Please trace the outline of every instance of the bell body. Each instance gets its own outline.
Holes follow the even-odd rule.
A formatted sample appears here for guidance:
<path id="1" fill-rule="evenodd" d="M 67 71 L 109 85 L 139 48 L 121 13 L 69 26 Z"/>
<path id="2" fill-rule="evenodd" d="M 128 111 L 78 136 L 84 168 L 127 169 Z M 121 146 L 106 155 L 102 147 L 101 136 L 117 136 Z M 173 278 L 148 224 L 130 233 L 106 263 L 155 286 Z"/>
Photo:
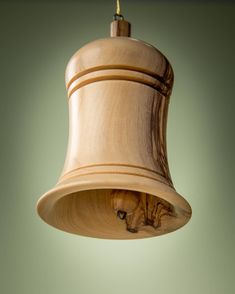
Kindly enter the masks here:
<path id="1" fill-rule="evenodd" d="M 168 105 L 173 82 L 173 71 L 167 59 L 155 48 L 141 41 L 125 37 L 112 37 L 91 42 L 79 50 L 70 60 L 66 70 L 66 84 L 68 92 L 69 114 L 69 138 L 67 154 L 64 168 L 58 183 L 55 188 L 45 194 L 38 202 L 38 213 L 46 222 L 55 227 L 65 231 L 86 236 L 114 239 L 131 239 L 148 237 L 160 235 L 177 229 L 182 226 L 190 219 L 191 209 L 189 205 L 175 190 L 172 183 L 168 167 L 166 147 L 166 128 Z"/>

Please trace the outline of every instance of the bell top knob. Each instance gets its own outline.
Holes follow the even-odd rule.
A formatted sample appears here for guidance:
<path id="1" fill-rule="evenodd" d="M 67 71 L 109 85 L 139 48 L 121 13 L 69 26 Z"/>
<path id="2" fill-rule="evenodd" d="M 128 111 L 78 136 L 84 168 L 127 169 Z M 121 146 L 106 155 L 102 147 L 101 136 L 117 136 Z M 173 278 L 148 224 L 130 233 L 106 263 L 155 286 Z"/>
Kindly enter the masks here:
<path id="1" fill-rule="evenodd" d="M 116 19 L 111 23 L 110 32 L 110 36 L 112 37 L 116 37 L 120 36 L 125 37 L 130 37 L 131 35 L 131 24 L 125 20 L 124 19 L 116 20 Z"/>

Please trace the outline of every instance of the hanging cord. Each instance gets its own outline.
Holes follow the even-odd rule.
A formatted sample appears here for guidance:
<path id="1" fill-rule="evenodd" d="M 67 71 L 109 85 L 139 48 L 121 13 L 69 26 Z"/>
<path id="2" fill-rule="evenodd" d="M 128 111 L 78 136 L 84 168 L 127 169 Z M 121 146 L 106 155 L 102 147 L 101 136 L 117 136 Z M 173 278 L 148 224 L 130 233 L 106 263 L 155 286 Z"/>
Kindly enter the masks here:
<path id="1" fill-rule="evenodd" d="M 114 20 L 124 20 L 124 18 L 122 14 L 121 13 L 120 1 L 118 0 L 116 2 L 116 12 L 113 17 Z"/>
<path id="2" fill-rule="evenodd" d="M 122 15 L 121 14 L 120 1 L 118 0 L 117 1 L 116 14 L 118 15 Z"/>

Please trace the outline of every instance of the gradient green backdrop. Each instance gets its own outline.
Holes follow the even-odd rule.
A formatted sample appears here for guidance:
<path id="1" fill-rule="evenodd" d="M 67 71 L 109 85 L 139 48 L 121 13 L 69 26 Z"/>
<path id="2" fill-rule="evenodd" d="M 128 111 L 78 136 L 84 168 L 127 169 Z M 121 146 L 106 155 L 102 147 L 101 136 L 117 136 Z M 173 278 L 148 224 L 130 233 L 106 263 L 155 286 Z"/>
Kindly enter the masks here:
<path id="1" fill-rule="evenodd" d="M 36 213 L 35 207 L 37 199 L 55 184 L 63 166 L 67 142 L 68 119 L 66 95 L 64 84 L 64 69 L 71 55 L 79 48 L 89 41 L 109 35 L 109 26 L 114 10 L 114 1 L 30 1 L 0 2 L 0 43 L 1 75 L 0 79 L 1 117 L 1 179 L 0 226 L 1 230 L 0 255 L 0 294 L 7 294 L 131 294 L 154 293 L 177 294 L 235 294 L 235 251 L 234 148 L 234 101 L 235 5 L 229 2 L 146 1 L 122 1 L 123 13 L 133 26 L 133 36 L 157 46 L 168 58 L 174 67 L 175 83 L 170 106 L 168 125 L 168 151 L 171 173 L 176 189 L 192 204 L 193 216 L 189 224 L 180 230 L 157 238 L 133 241 L 115 241 L 86 238 L 65 233 L 43 223 Z"/>

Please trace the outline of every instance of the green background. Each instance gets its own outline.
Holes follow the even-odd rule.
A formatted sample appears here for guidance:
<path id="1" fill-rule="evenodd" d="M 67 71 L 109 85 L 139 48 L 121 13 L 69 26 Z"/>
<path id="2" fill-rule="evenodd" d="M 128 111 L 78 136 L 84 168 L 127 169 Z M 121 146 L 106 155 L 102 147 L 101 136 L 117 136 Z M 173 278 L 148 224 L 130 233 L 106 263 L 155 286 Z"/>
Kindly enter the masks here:
<path id="1" fill-rule="evenodd" d="M 190 222 L 179 231 L 156 238 L 133 241 L 116 241 L 87 238 L 64 233 L 47 225 L 37 216 L 35 207 L 37 199 L 55 184 L 62 169 L 66 151 L 68 131 L 68 116 L 64 77 L 65 66 L 73 53 L 87 42 L 109 35 L 109 25 L 114 11 L 115 1 L 55 1 L 29 2 L 0 2 L 0 52 L 1 143 L 1 178 L 0 227 L 1 231 L 0 252 L 0 294 L 86 294 L 97 293 L 108 294 L 177 293 L 184 294 L 235 293 L 235 237 L 234 152 L 234 98 L 235 6 L 232 2 L 174 1 L 122 1 L 123 14 L 132 24 L 134 37 L 144 40 L 160 49 L 170 60 L 175 72 L 175 82 L 170 106 L 168 124 L 168 153 L 171 172 L 176 189 L 189 201 L 193 210 L 193 216 Z"/>

